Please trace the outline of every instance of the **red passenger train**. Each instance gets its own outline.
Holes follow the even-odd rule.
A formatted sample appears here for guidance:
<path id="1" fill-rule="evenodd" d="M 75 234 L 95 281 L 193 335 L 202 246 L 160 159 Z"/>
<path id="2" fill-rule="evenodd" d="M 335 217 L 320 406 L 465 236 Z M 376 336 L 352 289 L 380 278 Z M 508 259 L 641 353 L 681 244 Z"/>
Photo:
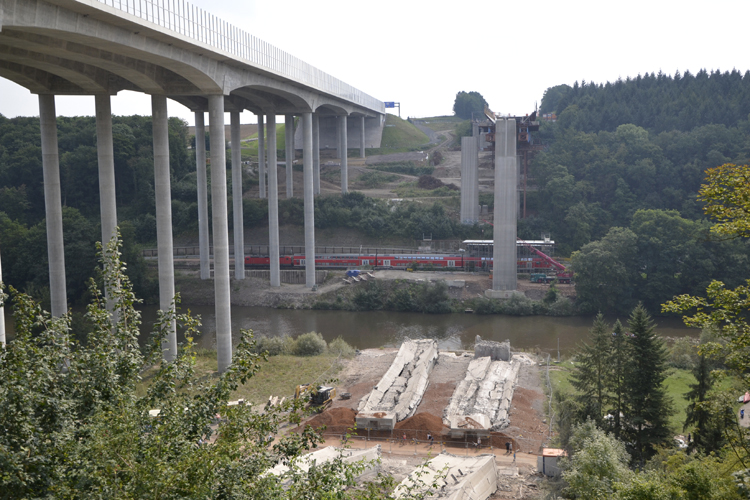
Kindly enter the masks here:
<path id="1" fill-rule="evenodd" d="M 315 267 L 321 269 L 343 269 L 367 266 L 401 269 L 430 266 L 434 268 L 485 269 L 492 267 L 492 258 L 460 255 L 436 254 L 416 254 L 367 255 L 347 254 L 315 255 Z M 519 257 L 517 261 L 519 272 L 543 272 L 555 270 L 551 264 L 539 256 L 532 257 Z M 288 255 L 280 257 L 280 267 L 288 269 L 301 267 L 305 267 L 305 255 Z M 266 256 L 245 256 L 245 265 L 250 268 L 268 268 L 270 264 L 270 258 Z"/>

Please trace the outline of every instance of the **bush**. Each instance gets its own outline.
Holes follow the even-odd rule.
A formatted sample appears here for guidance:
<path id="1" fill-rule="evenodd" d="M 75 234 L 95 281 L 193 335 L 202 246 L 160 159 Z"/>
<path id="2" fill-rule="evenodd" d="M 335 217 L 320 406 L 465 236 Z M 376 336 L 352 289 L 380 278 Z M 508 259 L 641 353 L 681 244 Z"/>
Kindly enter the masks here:
<path id="1" fill-rule="evenodd" d="M 313 356 L 325 353 L 327 349 L 327 344 L 320 333 L 314 332 L 311 332 L 300 335 L 294 342 L 294 354 L 300 356 Z"/>
<path id="2" fill-rule="evenodd" d="M 535 311 L 534 301 L 519 293 L 514 293 L 508 300 L 503 303 L 501 312 L 504 314 L 516 316 L 522 316 L 533 315 Z"/>
<path id="3" fill-rule="evenodd" d="M 255 340 L 257 341 L 253 352 L 259 353 L 268 352 L 268 356 L 275 356 L 285 354 L 288 350 L 291 339 L 288 337 L 260 337 Z"/>
<path id="4" fill-rule="evenodd" d="M 548 306 L 547 314 L 550 316 L 572 316 L 575 311 L 574 305 L 572 301 L 561 295 L 558 295 L 555 301 Z"/>
<path id="5" fill-rule="evenodd" d="M 684 337 L 676 339 L 670 351 L 669 358 L 669 364 L 674 367 L 679 369 L 692 370 L 696 365 L 696 359 L 697 355 L 695 343 L 690 337 Z"/>
<path id="6" fill-rule="evenodd" d="M 350 345 L 340 336 L 339 336 L 328 344 L 328 349 L 329 353 L 341 356 L 346 358 L 350 358 L 354 356 L 355 352 L 355 348 Z"/>

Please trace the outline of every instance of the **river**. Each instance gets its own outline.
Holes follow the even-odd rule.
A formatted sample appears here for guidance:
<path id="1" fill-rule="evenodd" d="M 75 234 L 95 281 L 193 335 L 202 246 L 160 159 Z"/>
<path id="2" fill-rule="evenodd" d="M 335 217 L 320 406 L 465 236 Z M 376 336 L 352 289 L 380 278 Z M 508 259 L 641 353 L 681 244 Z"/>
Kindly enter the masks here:
<path id="1" fill-rule="evenodd" d="M 232 332 L 238 332 L 240 328 L 251 329 L 258 334 L 295 336 L 310 331 L 320 332 L 328 342 L 341 335 L 349 344 L 361 349 L 399 345 L 404 338 L 436 338 L 441 349 L 456 350 L 473 345 L 477 334 L 486 340 L 503 341 L 509 339 L 513 348 L 523 350 L 539 350 L 557 355 L 558 345 L 562 356 L 570 353 L 578 343 L 585 339 L 593 321 L 591 317 L 508 316 L 494 315 L 457 314 L 433 315 L 416 313 L 295 310 L 232 306 Z M 192 313 L 201 317 L 203 334 L 196 340 L 200 347 L 215 348 L 215 312 L 212 306 L 189 307 Z M 699 330 L 686 328 L 679 318 L 655 318 L 658 334 L 669 337 L 698 336 Z M 145 331 L 149 331 L 156 316 L 156 306 L 141 307 Z M 6 310 L 6 322 L 9 338 L 13 336 L 12 319 Z M 616 318 L 612 317 L 607 320 L 613 322 Z"/>

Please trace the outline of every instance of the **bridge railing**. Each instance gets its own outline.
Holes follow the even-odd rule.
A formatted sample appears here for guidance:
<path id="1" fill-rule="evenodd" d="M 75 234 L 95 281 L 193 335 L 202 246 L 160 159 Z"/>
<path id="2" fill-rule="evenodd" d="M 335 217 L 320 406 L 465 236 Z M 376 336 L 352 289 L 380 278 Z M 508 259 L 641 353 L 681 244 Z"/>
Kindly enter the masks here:
<path id="1" fill-rule="evenodd" d="M 101 3 L 220 50 L 255 65 L 313 87 L 381 113 L 385 112 L 384 103 L 301 60 L 201 9 L 184 0 L 97 0 Z"/>

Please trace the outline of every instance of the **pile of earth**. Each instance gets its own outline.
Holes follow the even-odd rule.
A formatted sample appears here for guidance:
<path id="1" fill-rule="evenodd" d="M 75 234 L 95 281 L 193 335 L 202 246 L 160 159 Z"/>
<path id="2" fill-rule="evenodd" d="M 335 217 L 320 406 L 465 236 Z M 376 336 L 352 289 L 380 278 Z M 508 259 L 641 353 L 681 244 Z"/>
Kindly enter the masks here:
<path id="1" fill-rule="evenodd" d="M 426 439 L 426 434 L 429 433 L 436 439 L 441 439 L 442 434 L 447 432 L 449 428 L 443 424 L 442 418 L 425 412 L 420 412 L 396 424 L 395 427 L 397 437 L 401 438 L 405 433 L 408 439 L 416 438 L 422 440 Z"/>
<path id="2" fill-rule="evenodd" d="M 319 428 L 324 426 L 329 430 L 341 428 L 350 428 L 355 426 L 355 417 L 358 412 L 350 408 L 340 407 L 330 409 L 322 413 L 317 415 L 305 423 L 315 428 Z"/>

